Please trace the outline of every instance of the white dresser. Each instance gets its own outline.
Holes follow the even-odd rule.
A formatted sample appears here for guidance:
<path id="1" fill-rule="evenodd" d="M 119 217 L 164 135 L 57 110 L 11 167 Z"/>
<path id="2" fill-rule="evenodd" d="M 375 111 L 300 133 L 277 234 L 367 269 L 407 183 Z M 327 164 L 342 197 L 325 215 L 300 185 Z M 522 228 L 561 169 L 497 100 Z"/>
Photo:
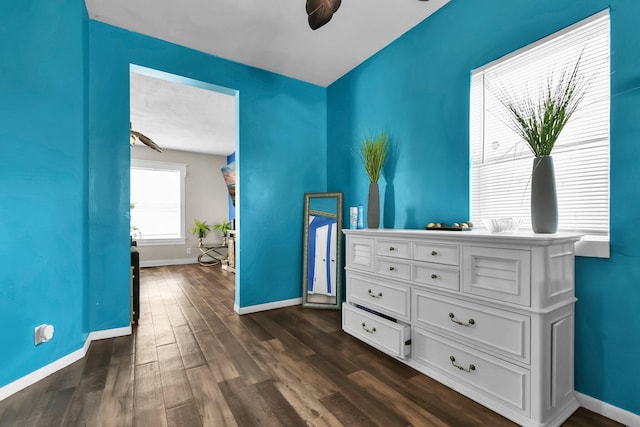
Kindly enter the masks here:
<path id="1" fill-rule="evenodd" d="M 519 424 L 529 426 L 558 426 L 579 407 L 574 391 L 574 244 L 582 236 L 574 234 L 495 234 L 477 231 L 365 230 L 344 230 L 346 237 L 346 302 L 343 306 L 343 327 L 344 331 L 405 363 Z"/>

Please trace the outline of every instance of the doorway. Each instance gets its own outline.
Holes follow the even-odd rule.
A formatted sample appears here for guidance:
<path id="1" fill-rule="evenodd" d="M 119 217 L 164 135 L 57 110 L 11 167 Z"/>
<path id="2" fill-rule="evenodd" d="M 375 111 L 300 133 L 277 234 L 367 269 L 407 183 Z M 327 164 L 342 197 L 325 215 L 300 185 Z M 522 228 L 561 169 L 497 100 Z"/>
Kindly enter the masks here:
<path id="1" fill-rule="evenodd" d="M 236 196 L 233 201 L 223 172 L 232 163 L 238 166 L 238 91 L 140 66 L 130 65 L 130 125 L 134 135 L 145 136 L 131 139 L 132 179 L 139 168 L 148 173 L 152 187 L 161 180 L 160 176 L 167 168 L 176 170 L 176 186 L 181 186 L 178 197 L 168 201 L 171 185 L 167 181 L 156 190 L 148 189 L 141 184 L 131 187 L 131 232 L 137 237 L 140 248 L 140 263 L 142 267 L 194 263 L 199 253 L 198 236 L 193 234 L 196 220 L 207 224 L 210 229 L 204 239 L 207 244 L 222 243 L 223 235 L 213 227 L 228 220 L 235 224 L 237 232 L 235 238 L 236 264 L 239 268 L 239 245 L 240 212 L 239 205 L 240 184 L 237 177 L 234 190 Z M 238 267 L 235 279 L 237 296 L 240 272 Z M 150 139 L 154 144 L 145 144 L 145 139 Z M 178 180 L 182 168 L 182 184 Z"/>

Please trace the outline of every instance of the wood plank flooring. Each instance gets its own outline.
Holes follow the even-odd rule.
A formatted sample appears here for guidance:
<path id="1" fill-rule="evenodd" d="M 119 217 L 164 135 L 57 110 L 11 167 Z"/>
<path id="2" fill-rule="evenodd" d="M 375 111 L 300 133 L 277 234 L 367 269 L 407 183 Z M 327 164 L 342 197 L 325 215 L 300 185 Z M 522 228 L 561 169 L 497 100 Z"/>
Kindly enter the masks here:
<path id="1" fill-rule="evenodd" d="M 141 273 L 141 311 L 139 324 L 131 336 L 93 342 L 85 358 L 0 402 L 0 426 L 180 426 L 402 426 L 510 426 L 514 424 L 493 412 L 343 333 L 339 312 L 292 307 L 241 316 L 234 313 L 234 275 L 216 267 L 186 266 L 144 268 Z M 568 426 L 615 426 L 619 424 L 581 408 L 563 425 Z"/>

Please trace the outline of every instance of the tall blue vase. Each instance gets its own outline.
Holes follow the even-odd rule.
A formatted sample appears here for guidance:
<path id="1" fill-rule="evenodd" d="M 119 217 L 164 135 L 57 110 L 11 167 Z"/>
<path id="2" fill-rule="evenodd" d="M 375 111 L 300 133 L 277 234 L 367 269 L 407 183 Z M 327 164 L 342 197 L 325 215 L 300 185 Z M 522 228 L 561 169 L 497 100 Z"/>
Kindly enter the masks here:
<path id="1" fill-rule="evenodd" d="M 531 218 L 533 231 L 536 233 L 553 233 L 557 232 L 558 224 L 557 198 L 553 159 L 551 156 L 534 157 L 532 174 L 531 195 Z"/>

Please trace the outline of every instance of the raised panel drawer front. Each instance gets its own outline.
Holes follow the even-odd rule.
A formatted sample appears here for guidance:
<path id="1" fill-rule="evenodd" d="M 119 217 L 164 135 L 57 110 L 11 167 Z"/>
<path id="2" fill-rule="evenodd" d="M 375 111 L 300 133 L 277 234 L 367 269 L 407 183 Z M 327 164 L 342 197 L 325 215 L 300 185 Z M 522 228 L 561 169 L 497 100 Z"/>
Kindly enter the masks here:
<path id="1" fill-rule="evenodd" d="M 398 319 L 406 320 L 410 320 L 410 289 L 408 286 L 394 283 L 382 283 L 376 280 L 348 273 L 347 276 L 347 297 L 348 301 L 370 308 L 374 310 Z"/>
<path id="2" fill-rule="evenodd" d="M 347 241 L 347 267 L 372 272 L 374 267 L 374 240 L 372 239 L 361 238 L 348 236 Z"/>
<path id="3" fill-rule="evenodd" d="M 444 267 L 438 264 L 419 263 L 415 263 L 412 265 L 413 271 L 412 277 L 414 282 L 418 283 L 446 289 L 458 291 L 460 289 L 459 276 L 459 272 L 458 268 L 450 268 Z"/>
<path id="4" fill-rule="evenodd" d="M 458 245 L 454 245 L 426 242 L 414 242 L 414 259 L 420 261 L 430 262 L 449 265 L 459 265 L 459 252 L 460 250 Z"/>
<path id="5" fill-rule="evenodd" d="M 410 259 L 411 256 L 410 251 L 410 243 L 405 241 L 383 240 L 381 239 L 377 241 L 377 254 L 390 257 L 395 257 L 399 258 Z"/>
<path id="6" fill-rule="evenodd" d="M 410 262 L 401 260 L 382 258 L 377 258 L 376 272 L 382 275 L 398 279 L 410 280 L 411 270 L 411 266 Z"/>
<path id="7" fill-rule="evenodd" d="M 471 340 L 474 346 L 479 346 L 486 350 L 529 364 L 530 360 L 530 317 L 476 304 L 461 301 L 437 295 L 416 291 L 414 295 L 413 320 L 416 324 L 453 334 L 467 340 Z"/>
<path id="8" fill-rule="evenodd" d="M 351 306 L 348 303 L 342 306 L 343 310 L 342 317 L 344 331 L 354 336 L 380 350 L 392 356 L 404 359 L 410 352 L 410 326 L 390 321 L 383 318 Z"/>
<path id="9" fill-rule="evenodd" d="M 481 247 L 465 246 L 463 250 L 463 260 L 464 264 L 463 277 L 463 291 L 471 294 L 483 296 L 502 301 L 509 302 L 529 307 L 531 301 L 530 282 L 531 257 L 530 251 L 524 250 L 501 249 Z"/>
<path id="10" fill-rule="evenodd" d="M 451 342 L 440 336 L 415 328 L 414 332 L 413 357 L 420 363 L 453 379 L 458 382 L 474 389 L 485 396 L 525 416 L 530 417 L 530 372 L 524 369 L 465 346 Z"/>

